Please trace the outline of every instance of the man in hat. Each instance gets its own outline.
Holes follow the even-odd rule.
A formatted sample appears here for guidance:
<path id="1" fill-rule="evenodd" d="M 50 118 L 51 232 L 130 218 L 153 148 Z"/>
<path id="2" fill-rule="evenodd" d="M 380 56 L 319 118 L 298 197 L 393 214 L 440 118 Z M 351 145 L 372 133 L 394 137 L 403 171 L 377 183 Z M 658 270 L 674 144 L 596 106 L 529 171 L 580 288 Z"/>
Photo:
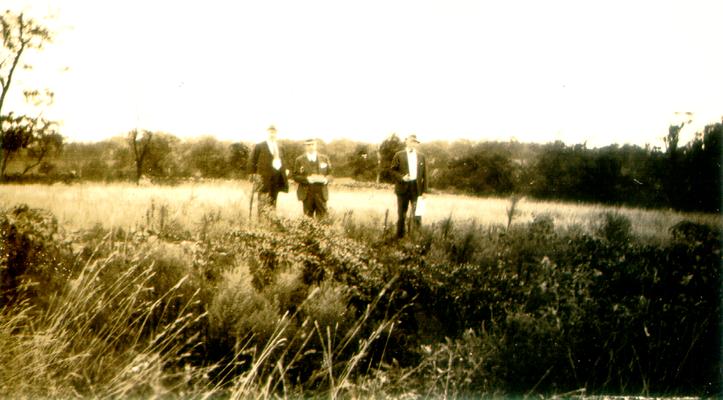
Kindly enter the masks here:
<path id="1" fill-rule="evenodd" d="M 396 153 L 393 157 L 390 169 L 392 174 L 396 181 L 395 186 L 395 193 L 397 197 L 398 212 L 397 231 L 397 237 L 402 238 L 405 234 L 405 221 L 410 202 L 414 209 L 419 198 L 423 198 L 424 193 L 428 192 L 427 165 L 425 156 L 417 151 L 419 142 L 415 134 L 411 134 L 405 140 L 405 149 Z M 421 225 L 421 217 L 415 217 L 414 222 L 416 226 Z"/>
<path id="2" fill-rule="evenodd" d="M 308 139 L 304 143 L 306 153 L 296 158 L 293 171 L 294 180 L 298 183 L 297 196 L 298 200 L 302 201 L 304 214 L 310 217 L 315 216 L 322 219 L 327 213 L 328 189 L 329 174 L 331 173 L 331 166 L 328 156 L 317 153 L 317 141 L 314 139 Z"/>
<path id="3" fill-rule="evenodd" d="M 287 170 L 283 161 L 281 149 L 277 140 L 277 130 L 272 124 L 267 130 L 267 138 L 265 141 L 255 144 L 248 162 L 248 172 L 254 184 L 258 189 L 259 195 L 258 208 L 260 216 L 275 209 L 277 199 L 279 191 L 288 192 L 288 185 Z"/>

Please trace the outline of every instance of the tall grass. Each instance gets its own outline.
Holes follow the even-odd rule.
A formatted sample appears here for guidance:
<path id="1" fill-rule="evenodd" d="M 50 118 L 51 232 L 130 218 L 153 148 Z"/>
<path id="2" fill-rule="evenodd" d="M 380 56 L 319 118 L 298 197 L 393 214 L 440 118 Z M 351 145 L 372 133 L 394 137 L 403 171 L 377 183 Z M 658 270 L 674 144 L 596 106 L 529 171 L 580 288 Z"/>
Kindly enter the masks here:
<path id="1" fill-rule="evenodd" d="M 147 294 L 153 290 L 154 268 L 133 261 L 109 284 L 102 276 L 122 255 L 120 251 L 115 251 L 103 258 L 87 262 L 62 293 L 57 293 L 47 310 L 37 310 L 24 303 L 4 310 L 0 320 L 0 339 L 3 350 L 3 393 L 13 396 L 46 397 L 87 397 L 109 398 L 166 394 L 173 392 L 178 384 L 172 381 L 187 382 L 201 378 L 205 371 L 180 368 L 188 353 L 196 344 L 187 331 L 203 317 L 189 310 L 190 302 L 178 310 L 171 311 L 168 299 L 175 296 L 186 279 L 182 279 L 166 292 L 154 299 Z M 164 323 L 156 324 L 158 316 L 173 313 Z M 178 369 L 169 373 L 170 366 L 174 366 Z"/>
<path id="2" fill-rule="evenodd" d="M 166 207 L 168 219 L 179 223 L 190 231 L 209 214 L 217 214 L 220 219 L 237 225 L 248 223 L 250 185 L 243 181 L 220 181 L 205 183 L 189 183 L 176 186 L 157 186 L 143 187 L 121 183 L 106 184 L 84 183 L 69 185 L 0 185 L 0 208 L 20 203 L 51 211 L 66 229 L 83 229 L 99 224 L 107 229 L 118 227 L 126 229 L 141 225 L 148 209 L 153 205 Z M 616 212 L 631 220 L 633 233 L 637 238 L 667 238 L 667 228 L 683 220 L 689 220 L 715 226 L 721 225 L 721 217 L 716 215 L 683 213 L 664 210 L 648 210 L 631 208 L 520 199 L 515 203 L 514 218 L 509 218 L 509 198 L 482 198 L 445 194 L 429 194 L 427 202 L 427 214 L 423 219 L 425 224 L 438 222 L 450 218 L 456 221 L 473 221 L 481 225 L 506 225 L 510 223 L 528 223 L 541 214 L 550 216 L 560 228 L 579 226 L 592 230 L 589 224 L 602 213 Z M 329 207 L 332 214 L 340 219 L 349 210 L 358 222 L 382 226 L 386 215 L 391 216 L 387 223 L 392 225 L 396 217 L 396 198 L 391 189 L 351 189 L 347 186 L 331 187 Z M 302 216 L 302 207 L 296 198 L 293 186 L 289 193 L 280 193 L 276 213 L 283 218 L 294 218 Z"/>
<path id="3" fill-rule="evenodd" d="M 262 291 L 253 287 L 249 268 L 244 261 L 233 262 L 216 278 L 207 279 L 211 266 L 201 263 L 205 255 L 194 262 L 187 260 L 186 245 L 158 239 L 144 226 L 133 232 L 90 230 L 83 244 L 87 247 L 76 252 L 69 279 L 58 292 L 42 294 L 50 299 L 38 306 L 30 299 L 23 301 L 20 291 L 16 303 L 8 303 L 0 313 L 0 392 L 11 398 L 126 398 L 175 397 L 271 398 L 300 396 L 302 390 L 337 399 L 351 387 L 350 380 L 374 342 L 385 332 L 390 333 L 397 315 L 371 320 L 382 299 L 387 297 L 393 280 L 383 287 L 359 315 L 349 311 L 344 287 L 327 280 L 310 286 L 306 297 L 296 301 L 298 273 L 284 272 Z M 227 337 L 232 338 L 228 354 L 219 358 L 209 354 L 209 347 Z M 29 251 L 45 251 L 33 240 L 55 240 L 34 235 L 32 226 L 26 226 Z M 295 312 L 286 311 L 278 319 L 279 297 L 294 305 Z M 266 318 L 267 334 L 259 326 L 257 317 Z M 16 212 L 18 220 L 27 213 L 32 221 L 32 209 Z M 255 307 L 264 303 L 274 308 L 265 313 Z M 235 327 L 223 326 L 232 316 L 236 318 Z M 299 370 L 306 374 L 303 382 L 299 381 Z M 0 242 L 4 246 L 13 246 L 12 240 Z M 223 297 L 240 290 L 241 296 Z M 153 218 L 148 219 L 150 226 L 158 222 Z M 199 244 L 189 244 L 192 252 Z M 46 273 L 28 269 L 28 273 Z M 316 368 L 314 358 L 321 360 Z"/>

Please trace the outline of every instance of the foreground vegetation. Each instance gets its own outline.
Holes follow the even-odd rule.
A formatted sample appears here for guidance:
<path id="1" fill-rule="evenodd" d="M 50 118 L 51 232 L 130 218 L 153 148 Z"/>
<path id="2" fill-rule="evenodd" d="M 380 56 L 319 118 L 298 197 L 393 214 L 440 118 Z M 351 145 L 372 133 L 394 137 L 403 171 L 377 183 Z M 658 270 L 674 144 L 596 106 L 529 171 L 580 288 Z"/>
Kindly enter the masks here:
<path id="1" fill-rule="evenodd" d="M 653 240 L 636 235 L 630 213 L 602 210 L 585 221 L 568 220 L 561 224 L 553 214 L 537 213 L 502 223 L 438 216 L 408 239 L 396 242 L 380 216 L 365 217 L 339 209 L 334 220 L 322 224 L 293 216 L 252 224 L 243 209 L 232 218 L 209 206 L 189 205 L 185 214 L 155 197 L 142 209 L 140 221 L 114 226 L 96 224 L 66 230 L 51 212 L 20 205 L 7 206 L 0 214 L 2 307 L 0 315 L 0 392 L 10 397 L 220 397 L 439 398 L 547 394 L 618 394 L 712 395 L 720 392 L 720 227 L 717 217 L 697 218 L 695 222 L 672 218 Z"/>

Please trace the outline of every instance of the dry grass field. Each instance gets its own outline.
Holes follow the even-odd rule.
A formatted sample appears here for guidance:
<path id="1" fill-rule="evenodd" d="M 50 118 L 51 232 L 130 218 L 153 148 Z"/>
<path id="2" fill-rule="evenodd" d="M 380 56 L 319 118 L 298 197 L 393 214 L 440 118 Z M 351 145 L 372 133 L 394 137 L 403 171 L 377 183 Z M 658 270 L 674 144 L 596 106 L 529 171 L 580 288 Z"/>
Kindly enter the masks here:
<path id="1" fill-rule="evenodd" d="M 138 186 L 128 183 L 115 183 L 107 184 L 91 183 L 43 185 L 0 185 L 0 207 L 4 208 L 22 203 L 34 208 L 42 208 L 51 211 L 58 219 L 59 224 L 67 229 L 83 229 L 99 224 L 105 228 L 131 228 L 144 221 L 149 210 L 163 207 L 169 218 L 183 225 L 198 224 L 207 214 L 214 214 L 230 222 L 248 223 L 250 184 L 245 181 L 216 181 L 212 182 L 187 183 L 176 186 Z M 530 200 L 522 199 L 516 206 L 513 223 L 530 222 L 535 216 L 546 214 L 552 217 L 557 227 L 580 226 L 587 230 L 602 212 L 616 212 L 631 219 L 633 233 L 640 239 L 652 239 L 664 237 L 669 227 L 684 219 L 711 225 L 720 225 L 721 219 L 718 215 L 682 213 L 668 210 L 647 210 L 633 208 Z M 435 193 L 427 195 L 427 210 L 424 223 L 433 223 L 449 218 L 459 222 L 470 222 L 482 225 L 507 225 L 510 198 L 482 198 L 460 195 Z M 331 215 L 338 218 L 351 211 L 351 216 L 361 222 L 384 225 L 385 216 L 389 225 L 396 221 L 396 199 L 392 189 L 356 188 L 343 184 L 331 187 L 329 205 Z M 290 191 L 279 195 L 277 211 L 280 217 L 294 218 L 302 216 L 302 208 L 295 195 L 295 186 Z"/>

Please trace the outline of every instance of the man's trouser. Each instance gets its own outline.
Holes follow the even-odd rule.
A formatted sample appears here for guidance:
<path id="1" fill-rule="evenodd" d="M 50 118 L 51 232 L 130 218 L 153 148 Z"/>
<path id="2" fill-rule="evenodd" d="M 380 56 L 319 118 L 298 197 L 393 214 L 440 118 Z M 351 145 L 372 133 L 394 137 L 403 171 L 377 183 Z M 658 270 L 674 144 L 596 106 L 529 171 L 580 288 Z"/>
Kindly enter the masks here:
<path id="1" fill-rule="evenodd" d="M 397 237 L 400 238 L 404 237 L 405 231 L 406 215 L 410 204 L 415 205 L 418 197 L 417 186 L 417 181 L 404 182 L 407 187 L 405 191 L 401 194 L 397 194 L 398 211 L 397 230 Z M 414 217 L 414 225 L 417 226 L 421 225 L 421 217 Z"/>
<path id="2" fill-rule="evenodd" d="M 327 213 L 327 204 L 323 197 L 323 184 L 310 184 L 308 188 L 306 196 L 303 202 L 303 208 L 304 214 L 311 217 L 315 216 L 318 218 L 323 218 Z"/>
<path id="3" fill-rule="evenodd" d="M 275 211 L 276 204 L 279 191 L 279 187 L 273 187 L 268 190 L 264 192 L 260 191 L 258 195 L 258 215 L 266 217 L 274 211 Z"/>

